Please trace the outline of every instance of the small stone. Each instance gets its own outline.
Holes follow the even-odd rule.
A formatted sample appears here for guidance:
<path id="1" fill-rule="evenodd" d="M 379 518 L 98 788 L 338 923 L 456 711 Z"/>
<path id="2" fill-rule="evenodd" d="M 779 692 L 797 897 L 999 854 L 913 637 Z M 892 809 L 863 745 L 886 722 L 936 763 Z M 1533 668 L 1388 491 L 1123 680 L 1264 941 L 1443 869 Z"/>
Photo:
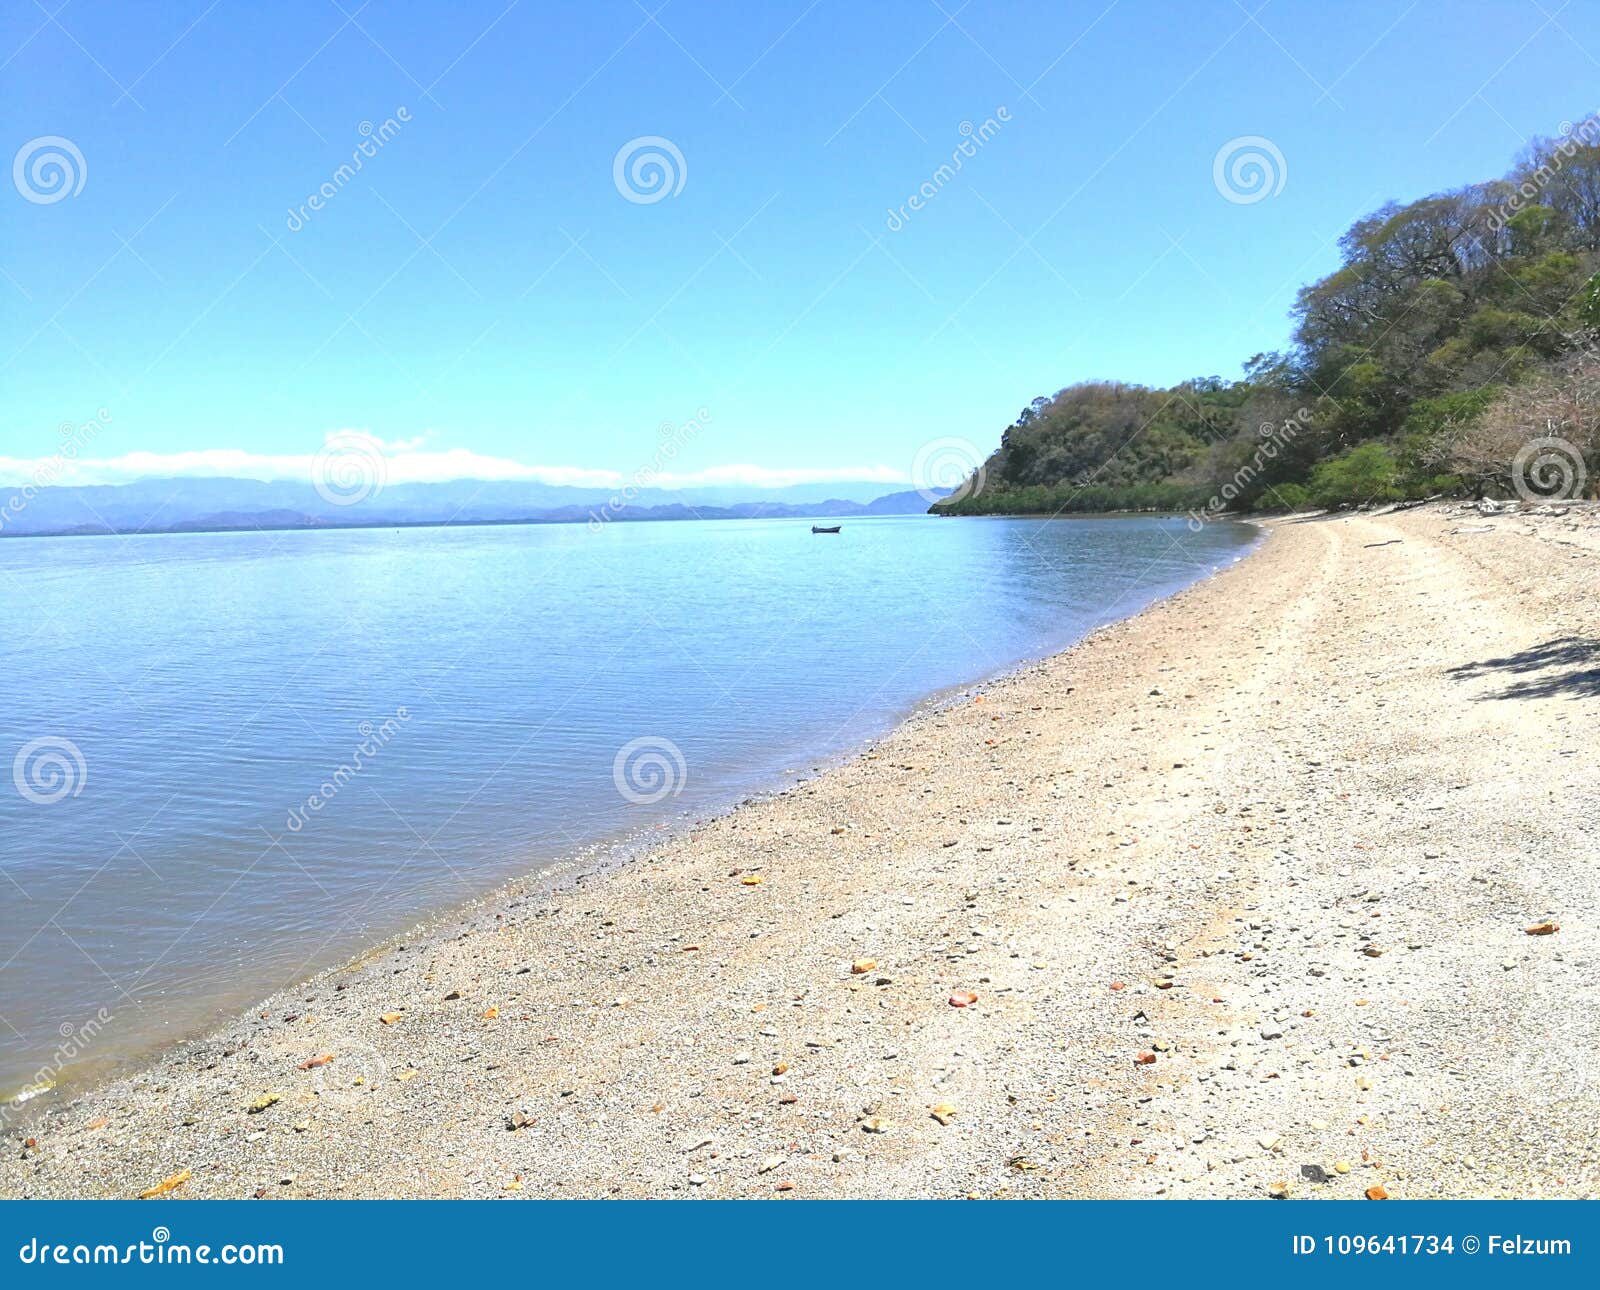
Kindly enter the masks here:
<path id="1" fill-rule="evenodd" d="M 251 1103 L 247 1108 L 247 1114 L 258 1114 L 264 1111 L 281 1100 L 281 1095 L 275 1092 L 264 1094 Z"/>
<path id="2" fill-rule="evenodd" d="M 1344 1160 L 1340 1160 L 1335 1162 L 1333 1167 L 1336 1173 L 1343 1175 L 1351 1173 L 1351 1166 L 1349 1162 Z"/>
<path id="3" fill-rule="evenodd" d="M 949 1125 L 957 1114 L 956 1108 L 948 1104 L 942 1103 L 931 1108 L 930 1114 L 940 1125 Z"/>
<path id="4" fill-rule="evenodd" d="M 853 975 L 863 975 L 874 970 L 877 966 L 877 960 L 870 958 L 864 958 L 853 961 L 850 970 Z"/>
<path id="5" fill-rule="evenodd" d="M 1257 1140 L 1262 1150 L 1267 1151 L 1273 1151 L 1277 1149 L 1282 1141 L 1281 1135 L 1268 1132 L 1259 1135 Z"/>
<path id="6" fill-rule="evenodd" d="M 732 1060 L 733 1064 L 738 1065 L 749 1064 L 753 1059 L 753 1055 L 747 1051 L 742 1051 L 735 1054 Z"/>
<path id="7" fill-rule="evenodd" d="M 758 1167 L 758 1174 L 765 1174 L 780 1167 L 787 1162 L 788 1157 L 783 1155 L 774 1155 L 765 1158 Z"/>
<path id="8" fill-rule="evenodd" d="M 1389 1195 L 1384 1187 L 1380 1185 L 1374 1185 L 1366 1190 L 1365 1194 L 1367 1199 L 1376 1201 L 1389 1199 Z"/>
<path id="9" fill-rule="evenodd" d="M 1267 1192 L 1273 1199 L 1287 1199 L 1290 1194 L 1290 1185 L 1285 1181 L 1276 1181 L 1268 1185 Z"/>
<path id="10" fill-rule="evenodd" d="M 691 1186 L 703 1186 L 707 1180 L 705 1175 L 697 1173 L 689 1175 L 688 1181 Z"/>

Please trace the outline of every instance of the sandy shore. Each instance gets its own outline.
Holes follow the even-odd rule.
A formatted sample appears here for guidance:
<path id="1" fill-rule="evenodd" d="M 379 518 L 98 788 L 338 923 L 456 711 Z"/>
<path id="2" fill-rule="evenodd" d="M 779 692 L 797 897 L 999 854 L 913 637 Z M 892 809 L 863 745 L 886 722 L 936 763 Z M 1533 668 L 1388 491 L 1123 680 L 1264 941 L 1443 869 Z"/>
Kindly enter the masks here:
<path id="1" fill-rule="evenodd" d="M 174 1196 L 1267 1196 L 1278 1183 L 1300 1197 L 1579 1196 L 1600 1193 L 1600 1009 L 1595 1009 L 1600 796 L 1593 741 L 1600 696 L 1600 514 L 1506 517 L 1432 508 L 1389 515 L 1284 522 L 1240 565 L 954 707 L 915 718 L 852 763 L 693 831 L 624 869 L 552 898 L 515 889 L 427 942 L 388 946 L 273 1000 L 256 1015 L 6 1136 L 0 1194 L 130 1196 L 186 1169 Z"/>

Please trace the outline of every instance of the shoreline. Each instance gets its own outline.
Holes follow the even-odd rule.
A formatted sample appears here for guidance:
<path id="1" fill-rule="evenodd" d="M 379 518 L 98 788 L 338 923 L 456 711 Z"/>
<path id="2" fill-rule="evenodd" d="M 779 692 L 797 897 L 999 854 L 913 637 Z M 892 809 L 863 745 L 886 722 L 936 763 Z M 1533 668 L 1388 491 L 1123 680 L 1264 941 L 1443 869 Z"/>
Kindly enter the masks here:
<path id="1" fill-rule="evenodd" d="M 1148 591 L 1156 598 L 1131 612 L 1116 612 L 1067 643 L 931 692 L 899 708 L 879 714 L 871 724 L 816 756 L 806 755 L 804 770 L 786 770 L 730 781 L 707 806 L 656 823 L 641 823 L 558 855 L 533 860 L 477 894 L 455 899 L 370 939 L 361 938 L 344 957 L 294 977 L 264 994 L 216 1004 L 207 1020 L 175 1036 L 149 1040 L 128 1052 L 96 1059 L 91 1047 L 75 1062 L 43 1061 L 37 1074 L 49 1078 L 48 1086 L 18 1100 L 37 1086 L 30 1081 L 0 1092 L 0 1132 L 8 1128 L 23 1132 L 53 1108 L 90 1096 L 113 1084 L 138 1077 L 189 1046 L 210 1041 L 236 1023 L 345 971 L 402 942 L 430 941 L 482 917 L 483 909 L 516 894 L 548 896 L 567 894 L 586 883 L 600 880 L 656 850 L 751 806 L 775 801 L 823 774 L 837 770 L 867 754 L 901 727 L 940 713 L 989 684 L 1023 674 L 1079 646 L 1092 635 L 1188 588 L 1211 579 L 1245 558 L 1265 540 L 1261 525 L 1248 520 L 1228 521 L 1257 531 L 1254 539 L 1225 561 L 1176 589 Z M 61 1047 L 72 1045 L 76 1036 L 64 1036 Z"/>
<path id="2" fill-rule="evenodd" d="M 1272 687 L 1307 683 L 1290 664 L 1252 657 L 1351 641 L 1307 632 L 1325 602 L 1403 634 L 1391 606 L 1344 586 L 1339 575 L 1382 565 L 1377 594 L 1392 595 L 1418 551 L 1461 584 L 1461 567 L 1488 548 L 1506 568 L 1530 568 L 1568 538 L 1510 531 L 1558 526 L 1512 517 L 1491 542 L 1450 538 L 1450 507 L 1277 524 L 1241 559 L 1058 653 L 956 691 L 818 772 L 649 844 L 631 860 L 545 889 L 536 877 L 511 883 L 284 992 L 209 1036 L 29 1120 L 38 1143 L 0 1165 L 3 1195 L 131 1195 L 187 1167 L 186 1195 L 768 1195 L 904 1195 L 1259 1195 L 1286 1173 L 1297 1190 L 1341 1195 L 1380 1176 L 1393 1194 L 1449 1194 L 1404 1154 L 1422 1151 L 1411 1120 L 1344 1185 L 1302 1183 L 1284 1154 L 1294 1129 L 1247 1131 L 1293 1106 L 1332 1098 L 1315 1058 L 1241 1080 L 1239 1051 L 1281 1053 L 1337 1017 L 1343 1031 L 1406 1006 L 1368 982 L 1369 1000 L 1320 1000 L 1303 1021 L 1273 996 L 1326 993 L 1353 971 L 1413 970 L 1445 992 L 1462 982 L 1396 950 L 1298 978 L 1261 977 L 1279 950 L 1226 948 L 1241 920 L 1311 882 L 1295 871 L 1280 885 L 1236 804 L 1184 801 L 1250 769 L 1239 791 L 1257 791 L 1284 758 Z M 1582 1194 L 1597 1187 L 1592 1165 L 1560 1163 L 1569 1183 L 1523 1159 L 1497 1173 L 1479 1146 L 1472 1194 Z M 1563 933 L 1523 944 L 1573 968 L 1594 943 L 1564 889 Z M 1569 580 L 1551 582 L 1524 630 L 1534 635 L 1578 614 Z M 1300 852 L 1337 849 L 1339 832 L 1324 821 L 1279 840 Z M 1485 997 L 1514 1021 L 1510 970 L 1495 963 Z M 1389 1057 L 1344 1044 L 1339 1075 Z M 1593 1130 L 1593 1089 L 1572 1081 L 1571 1100 Z M 1358 739 L 1394 735 L 1380 713 Z M 1251 623 L 1253 596 L 1278 615 Z M 1247 929 L 1271 945 L 1275 923 Z"/>
<path id="3" fill-rule="evenodd" d="M 206 535 L 217 536 L 240 534 L 316 532 L 502 527 L 529 527 L 594 523 L 591 515 L 567 517 L 460 520 L 402 520 L 290 525 L 239 525 L 224 527 L 177 527 L 146 529 L 73 530 L 7 533 L 0 527 L 0 540 Z M 924 512 L 850 513 L 817 512 L 786 515 L 699 515 L 666 517 L 614 515 L 604 523 L 668 523 L 767 520 L 811 523 L 817 520 L 836 520 L 840 523 L 882 519 L 953 518 L 980 519 L 991 518 L 1035 520 L 1129 518 L 1186 518 L 1189 512 L 1166 510 L 1125 510 L 1066 512 L 1000 512 L 950 516 L 930 509 Z M 1210 522 L 1254 524 L 1259 522 L 1253 514 L 1224 512 L 1212 516 Z M 704 510 L 727 509 L 707 505 Z"/>

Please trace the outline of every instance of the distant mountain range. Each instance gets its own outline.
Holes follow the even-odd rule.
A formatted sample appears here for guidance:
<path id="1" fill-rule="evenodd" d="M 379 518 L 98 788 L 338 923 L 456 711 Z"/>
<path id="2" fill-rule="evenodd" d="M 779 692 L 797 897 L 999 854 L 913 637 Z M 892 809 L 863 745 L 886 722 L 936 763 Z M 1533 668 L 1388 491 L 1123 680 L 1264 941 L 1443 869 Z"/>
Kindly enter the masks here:
<path id="1" fill-rule="evenodd" d="M 358 502 L 342 505 L 327 499 L 310 483 L 233 478 L 175 477 L 139 480 L 127 484 L 44 487 L 26 496 L 20 486 L 0 487 L 0 537 L 442 525 L 588 522 L 594 519 L 629 522 L 704 519 L 832 517 L 924 514 L 930 505 L 924 494 L 910 490 L 881 495 L 882 484 L 851 482 L 769 489 L 717 487 L 688 490 L 643 489 L 616 491 L 518 481 L 463 480 L 391 485 Z"/>

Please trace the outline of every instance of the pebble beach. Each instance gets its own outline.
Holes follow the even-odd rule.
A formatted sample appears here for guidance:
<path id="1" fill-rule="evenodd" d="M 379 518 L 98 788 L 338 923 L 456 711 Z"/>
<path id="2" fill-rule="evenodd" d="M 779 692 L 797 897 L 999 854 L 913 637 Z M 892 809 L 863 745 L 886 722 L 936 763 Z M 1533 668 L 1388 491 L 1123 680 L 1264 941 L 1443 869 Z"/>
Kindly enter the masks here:
<path id="1" fill-rule="evenodd" d="M 175 1047 L 146 1069 L 13 1119 L 0 1140 L 0 1193 L 8 1197 L 1008 1197 L 1401 1198 L 1600 1196 L 1600 1013 L 1584 1003 L 1600 962 L 1594 714 L 1600 699 L 1600 511 L 1579 504 L 1537 508 L 1457 504 L 1275 521 L 1245 560 L 1056 656 L 926 709 L 852 760 L 685 832 L 618 869 L 553 888 L 532 878 L 272 998 L 210 1036 Z"/>

